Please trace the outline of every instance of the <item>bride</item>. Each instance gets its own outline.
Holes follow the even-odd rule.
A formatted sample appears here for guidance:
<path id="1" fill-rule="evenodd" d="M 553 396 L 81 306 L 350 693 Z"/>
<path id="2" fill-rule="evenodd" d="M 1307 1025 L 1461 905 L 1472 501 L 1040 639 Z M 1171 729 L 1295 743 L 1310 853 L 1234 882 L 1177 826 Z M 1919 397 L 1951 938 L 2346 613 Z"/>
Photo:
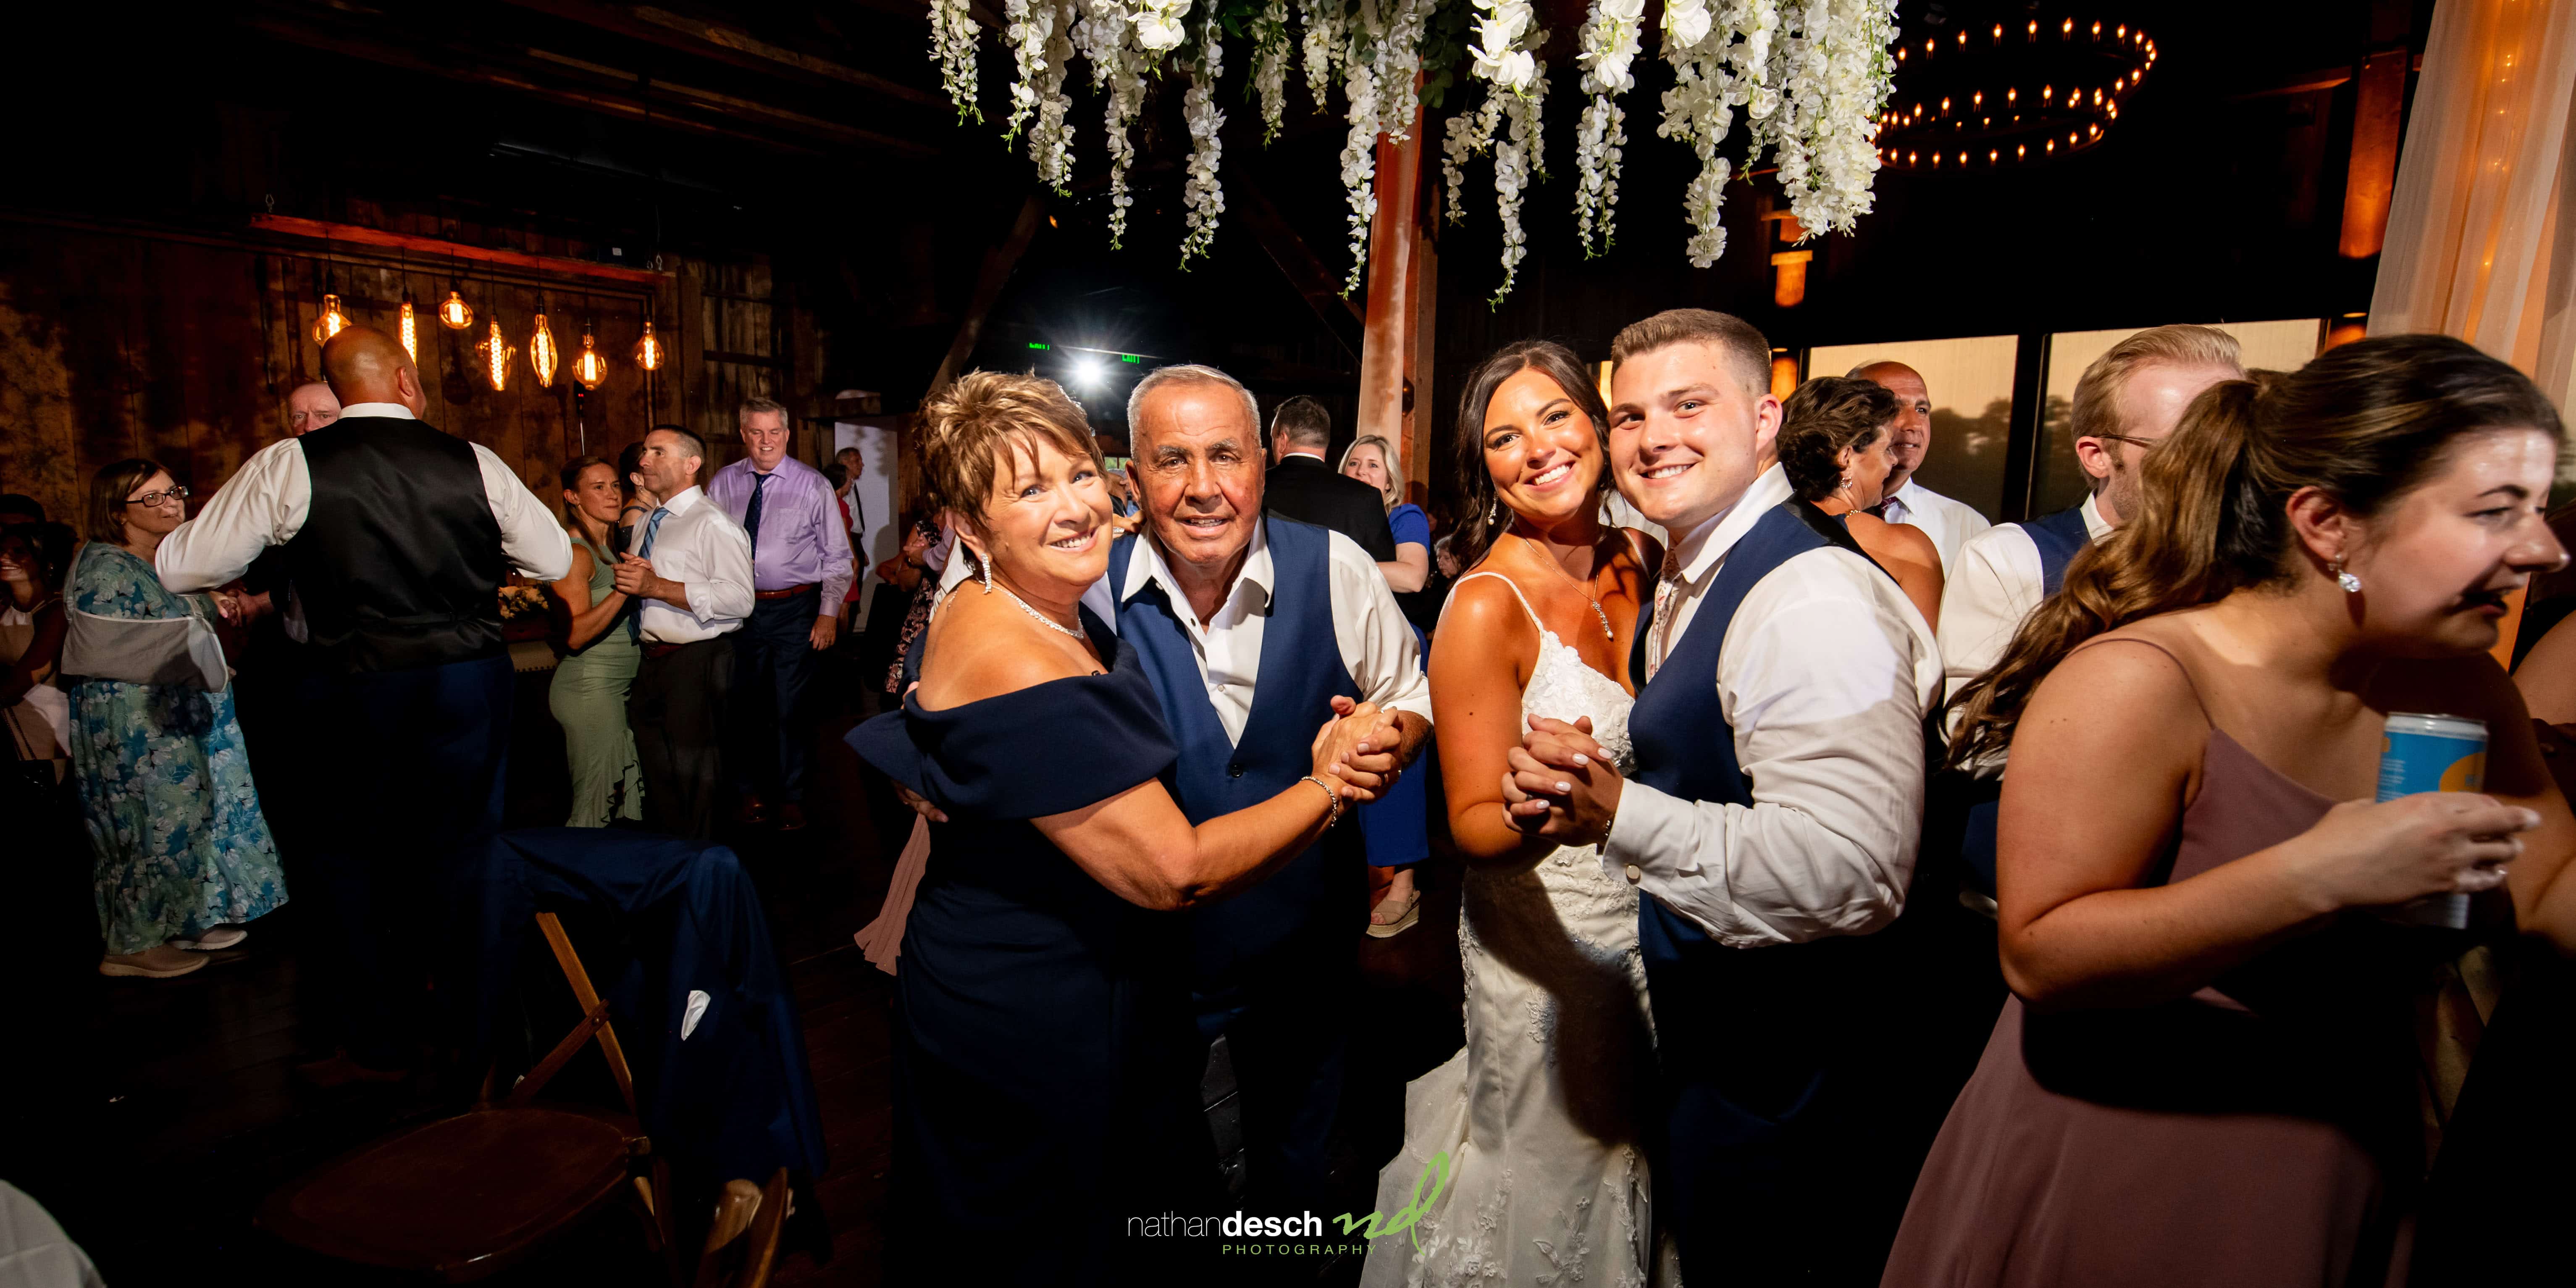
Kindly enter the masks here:
<path id="1" fill-rule="evenodd" d="M 1515 829 L 1501 801 L 1506 759 L 1534 716 L 1581 722 L 1627 770 L 1631 639 L 1662 554 L 1649 540 L 1597 518 L 1607 484 L 1606 409 L 1572 353 L 1553 343 L 1525 340 L 1502 348 L 1476 369 L 1461 404 L 1458 473 L 1471 514 L 1451 542 L 1465 564 L 1435 636 L 1430 671 L 1452 836 L 1468 863 L 1459 936 L 1466 985 L 1464 1049 L 1407 1088 L 1405 1145 L 1381 1175 L 1377 1210 L 1391 1222 L 1410 1204 L 1422 1213 L 1410 1230 L 1373 1239 L 1361 1281 L 1370 1287 L 1461 1283 L 1659 1285 L 1679 1282 L 1670 1240 L 1655 1240 L 1643 1128 L 1651 1101 L 1652 1046 L 1634 888 L 1608 875 L 1590 847 L 1564 849 Z"/>

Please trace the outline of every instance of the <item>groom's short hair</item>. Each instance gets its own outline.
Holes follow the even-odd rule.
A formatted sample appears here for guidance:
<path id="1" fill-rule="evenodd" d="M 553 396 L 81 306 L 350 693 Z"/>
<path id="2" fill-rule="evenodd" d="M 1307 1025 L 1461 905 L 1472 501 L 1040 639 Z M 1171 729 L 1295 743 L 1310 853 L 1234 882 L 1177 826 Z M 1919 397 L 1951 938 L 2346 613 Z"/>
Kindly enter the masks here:
<path id="1" fill-rule="evenodd" d="M 1614 368 L 1632 358 L 1680 343 L 1705 343 L 1718 349 L 1749 395 L 1769 394 L 1771 349 L 1765 336 L 1753 325 L 1732 315 L 1705 309 L 1683 308 L 1663 311 L 1623 328 L 1614 339 L 1611 352 Z"/>

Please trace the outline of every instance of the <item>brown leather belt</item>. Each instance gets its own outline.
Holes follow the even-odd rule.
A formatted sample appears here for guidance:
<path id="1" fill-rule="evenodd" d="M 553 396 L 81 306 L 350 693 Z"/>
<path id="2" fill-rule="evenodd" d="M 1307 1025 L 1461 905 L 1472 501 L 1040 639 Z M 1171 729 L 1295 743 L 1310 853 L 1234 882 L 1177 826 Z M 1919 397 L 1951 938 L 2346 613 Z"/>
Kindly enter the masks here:
<path id="1" fill-rule="evenodd" d="M 775 600 L 795 597 L 818 589 L 818 584 L 808 584 L 774 590 L 755 590 L 755 599 L 760 600 Z"/>
<path id="2" fill-rule="evenodd" d="M 687 643 L 666 643 L 650 641 L 640 641 L 643 656 L 649 659 L 658 659 L 666 657 L 687 647 Z"/>

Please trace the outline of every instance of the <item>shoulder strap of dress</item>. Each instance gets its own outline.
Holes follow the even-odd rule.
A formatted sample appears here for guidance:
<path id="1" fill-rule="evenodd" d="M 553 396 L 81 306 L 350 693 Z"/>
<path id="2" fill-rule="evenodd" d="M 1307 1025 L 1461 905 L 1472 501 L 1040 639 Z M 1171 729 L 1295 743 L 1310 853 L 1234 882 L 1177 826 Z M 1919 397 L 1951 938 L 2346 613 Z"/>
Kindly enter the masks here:
<path id="1" fill-rule="evenodd" d="M 2126 643 L 2142 645 L 2165 655 L 2181 672 L 2205 723 L 2215 729 L 2215 723 L 2199 690 L 2191 668 L 2179 655 L 2162 645 L 2150 640 L 2134 637 L 2110 637 L 2088 641 L 2069 653 L 2070 658 L 2075 653 L 2098 645 Z"/>
<path id="2" fill-rule="evenodd" d="M 1495 571 L 1476 571 L 1462 576 L 1453 583 L 1450 594 L 1453 599 L 1458 588 L 1471 579 L 1489 578 L 1503 581 L 1520 603 L 1535 628 L 1545 633 L 1547 628 L 1528 603 L 1520 588 L 1508 577 Z"/>

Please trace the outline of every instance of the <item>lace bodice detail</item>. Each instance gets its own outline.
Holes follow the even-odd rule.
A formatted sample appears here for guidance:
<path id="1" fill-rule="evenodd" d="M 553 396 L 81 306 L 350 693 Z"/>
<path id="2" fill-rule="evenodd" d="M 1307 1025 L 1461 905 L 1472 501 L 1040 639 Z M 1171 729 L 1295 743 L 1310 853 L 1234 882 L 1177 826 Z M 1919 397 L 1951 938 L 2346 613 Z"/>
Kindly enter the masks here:
<path id="1" fill-rule="evenodd" d="M 1573 646 L 1566 643 L 1539 619 L 1519 590 L 1507 577 L 1489 571 L 1460 578 L 1457 584 L 1485 576 L 1509 586 L 1539 632 L 1539 651 L 1523 695 L 1522 714 L 1570 722 L 1585 716 L 1592 721 L 1593 737 L 1609 752 L 1622 775 L 1634 772 L 1634 759 L 1628 731 L 1628 715 L 1634 699 L 1617 681 L 1590 666 Z"/>

